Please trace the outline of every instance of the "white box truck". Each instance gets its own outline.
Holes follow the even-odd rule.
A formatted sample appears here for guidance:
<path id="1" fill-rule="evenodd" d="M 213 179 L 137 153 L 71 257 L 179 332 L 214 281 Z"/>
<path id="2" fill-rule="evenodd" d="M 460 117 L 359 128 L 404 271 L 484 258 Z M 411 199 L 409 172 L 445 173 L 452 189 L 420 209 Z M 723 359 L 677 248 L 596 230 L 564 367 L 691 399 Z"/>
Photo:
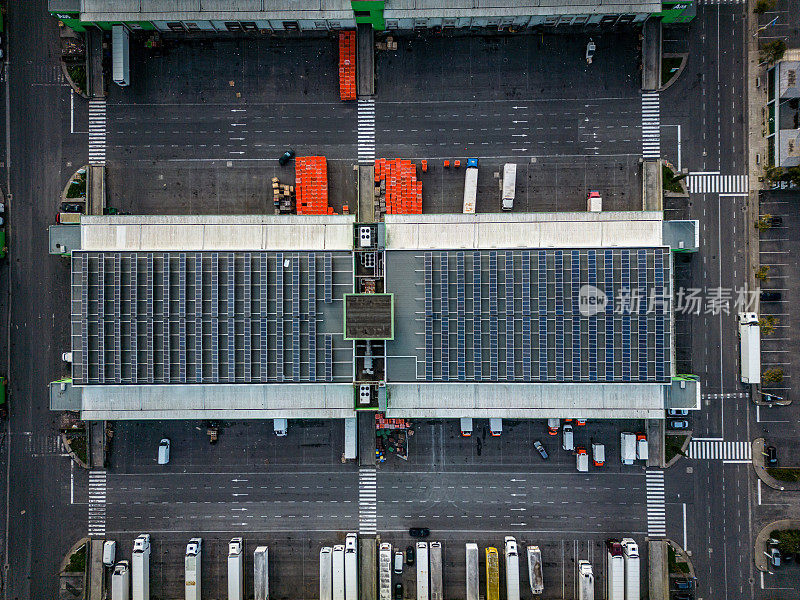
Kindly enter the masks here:
<path id="1" fill-rule="evenodd" d="M 462 437 L 470 437 L 473 431 L 473 427 L 472 418 L 466 417 L 460 417 L 460 428 Z"/>
<path id="2" fill-rule="evenodd" d="M 333 600 L 332 593 L 332 547 L 323 547 L 320 551 L 320 563 L 319 576 L 320 594 L 319 596 L 320 600 Z"/>
<path id="3" fill-rule="evenodd" d="M 502 418 L 490 418 L 489 423 L 490 435 L 494 437 L 499 437 L 502 433 Z"/>
<path id="4" fill-rule="evenodd" d="M 528 570 L 531 592 L 536 595 L 542 594 L 544 590 L 541 554 L 540 548 L 536 545 L 527 547 Z"/>
<path id="5" fill-rule="evenodd" d="M 149 587 L 149 562 L 151 550 L 149 534 L 142 534 L 135 539 L 132 555 L 132 592 L 133 600 L 150 600 Z"/>
<path id="6" fill-rule="evenodd" d="M 254 596 L 255 600 L 269 600 L 269 552 L 267 546 L 258 546 L 254 552 Z"/>
<path id="7" fill-rule="evenodd" d="M 344 456 L 345 460 L 352 460 L 357 458 L 357 421 L 356 417 L 344 418 Z"/>
<path id="8" fill-rule="evenodd" d="M 625 600 L 625 572 L 623 550 L 619 541 L 611 539 L 606 542 L 607 558 L 607 591 L 606 596 L 607 600 Z"/>
<path id="9" fill-rule="evenodd" d="M 504 540 L 505 543 L 506 583 L 507 600 L 520 600 L 519 573 L 519 560 L 517 544 L 515 538 L 511 536 L 506 536 Z"/>
<path id="10" fill-rule="evenodd" d="M 243 541 L 241 537 L 231 539 L 229 543 L 228 562 L 227 561 L 228 573 L 228 600 L 243 600 L 244 592 L 243 561 Z"/>
<path id="11" fill-rule="evenodd" d="M 199 600 L 202 598 L 201 587 L 202 538 L 192 538 L 187 545 L 185 556 L 185 600 Z"/>
<path id="12" fill-rule="evenodd" d="M 435 541 L 429 543 L 430 589 L 430 596 L 431 600 L 443 600 L 443 584 L 442 561 L 442 547 L 441 542 Z"/>
<path id="13" fill-rule="evenodd" d="M 590 562 L 585 560 L 580 560 L 577 567 L 578 587 L 579 593 L 578 600 L 594 600 L 594 579 L 592 566 Z"/>
<path id="14" fill-rule="evenodd" d="M 333 600 L 345 600 L 345 581 L 344 558 L 344 553 L 345 549 L 344 545 L 336 545 L 333 547 L 332 564 L 332 580 Z"/>
<path id="15" fill-rule="evenodd" d="M 112 590 L 111 596 L 111 600 L 130 600 L 130 571 L 128 561 L 122 560 L 115 567 L 112 576 L 112 582 L 111 586 Z"/>
<path id="16" fill-rule="evenodd" d="M 466 600 L 479 600 L 479 550 L 477 544 L 473 543 L 467 543 L 465 547 L 466 553 Z"/>
<path id="17" fill-rule="evenodd" d="M 345 542 L 344 562 L 345 574 L 345 600 L 358 600 L 359 595 L 358 572 L 357 545 L 357 533 L 348 533 Z"/>
<path id="18" fill-rule="evenodd" d="M 588 472 L 588 454 L 585 448 L 581 447 L 576 447 L 576 463 L 577 471 L 582 472 Z"/>
<path id="19" fill-rule="evenodd" d="M 392 584 L 392 545 L 389 543 L 381 543 L 379 550 L 379 571 L 378 575 L 379 591 L 379 600 L 391 600 Z"/>
<path id="20" fill-rule="evenodd" d="M 636 436 L 636 459 L 648 461 L 649 453 L 648 443 L 645 433 L 638 433 Z"/>
<path id="21" fill-rule="evenodd" d="M 465 174 L 465 186 L 463 200 L 463 214 L 475 214 L 476 210 L 476 202 L 478 171 L 478 159 L 468 159 Z"/>
<path id="22" fill-rule="evenodd" d="M 640 600 L 640 562 L 638 546 L 632 538 L 623 538 L 621 542 L 623 548 L 625 571 L 625 600 Z"/>
<path id="23" fill-rule="evenodd" d="M 502 211 L 508 211 L 512 210 L 515 196 L 517 165 L 514 163 L 507 163 L 504 165 L 502 195 Z"/>
<path id="24" fill-rule="evenodd" d="M 741 375 L 741 382 L 749 384 L 761 384 L 760 343 L 760 329 L 758 317 L 757 313 L 739 313 L 738 317 L 739 321 L 740 353 Z"/>
<path id="25" fill-rule="evenodd" d="M 121 24 L 117 25 L 112 25 L 112 76 L 114 82 L 123 87 L 130 85 L 130 45 L 129 36 L 130 32 L 126 26 Z"/>
<path id="26" fill-rule="evenodd" d="M 416 549 L 417 600 L 429 600 L 429 555 L 427 542 L 417 542 Z"/>
<path id="27" fill-rule="evenodd" d="M 622 465 L 633 465 L 636 458 L 636 437 L 633 433 L 627 432 L 622 432 L 621 435 L 621 453 L 620 451 Z"/>

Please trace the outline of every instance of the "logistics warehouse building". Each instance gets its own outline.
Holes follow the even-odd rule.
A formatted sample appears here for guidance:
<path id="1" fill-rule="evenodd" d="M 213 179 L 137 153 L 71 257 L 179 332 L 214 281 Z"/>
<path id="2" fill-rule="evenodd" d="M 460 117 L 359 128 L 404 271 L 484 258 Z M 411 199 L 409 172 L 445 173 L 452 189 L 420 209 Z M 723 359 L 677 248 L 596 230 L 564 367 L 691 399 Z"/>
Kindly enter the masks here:
<path id="1" fill-rule="evenodd" d="M 71 323 L 72 379 L 51 384 L 51 408 L 79 411 L 84 419 L 341 418 L 354 417 L 366 346 L 381 407 L 390 417 L 621 418 L 662 418 L 665 406 L 696 407 L 699 394 L 698 382 L 676 377 L 673 359 L 671 296 L 671 227 L 655 212 L 618 213 L 593 213 L 386 216 L 386 224 L 373 225 L 377 241 L 370 249 L 355 248 L 353 216 L 151 217 L 84 217 L 71 256 Z M 386 292 L 372 297 L 357 294 L 357 272 L 366 264 L 378 266 Z"/>

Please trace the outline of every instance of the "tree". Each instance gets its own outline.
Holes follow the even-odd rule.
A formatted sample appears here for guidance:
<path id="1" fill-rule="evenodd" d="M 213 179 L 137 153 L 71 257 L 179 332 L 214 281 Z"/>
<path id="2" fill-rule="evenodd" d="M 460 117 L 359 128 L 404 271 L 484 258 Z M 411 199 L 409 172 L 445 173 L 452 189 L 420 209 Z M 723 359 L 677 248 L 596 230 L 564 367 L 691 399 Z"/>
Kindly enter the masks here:
<path id="1" fill-rule="evenodd" d="M 775 329 L 775 326 L 779 323 L 776 317 L 772 316 L 765 317 L 761 317 L 759 320 L 759 324 L 761 331 L 765 336 L 773 334 Z"/>
<path id="2" fill-rule="evenodd" d="M 783 369 L 779 368 L 774 368 L 766 370 L 762 374 L 762 383 L 778 383 L 782 381 L 784 376 Z"/>
<path id="3" fill-rule="evenodd" d="M 772 183 L 782 180 L 785 174 L 783 168 L 776 166 L 769 167 L 765 167 L 764 171 L 764 175 L 767 180 Z"/>
<path id="4" fill-rule="evenodd" d="M 794 166 L 788 168 L 785 173 L 785 177 L 791 184 L 795 185 L 800 186 L 800 166 Z"/>
<path id="5" fill-rule="evenodd" d="M 774 531 L 771 533 L 771 537 L 779 541 L 779 547 L 782 552 L 787 553 L 792 552 L 790 553 L 800 552 L 800 530 L 795 529 L 793 530 L 788 530 Z"/>
<path id="6" fill-rule="evenodd" d="M 753 10 L 754 13 L 758 15 L 764 14 L 766 12 L 776 7 L 777 1 L 775 0 L 757 0 L 756 4 Z"/>
<path id="7" fill-rule="evenodd" d="M 768 279 L 768 274 L 770 270 L 769 266 L 762 265 L 756 269 L 755 278 L 765 283 Z"/>
<path id="8" fill-rule="evenodd" d="M 772 218 L 770 214 L 764 214 L 760 215 L 758 221 L 755 223 L 755 227 L 760 231 L 765 231 L 771 227 L 772 223 Z"/>
<path id="9" fill-rule="evenodd" d="M 773 64 L 782 58 L 787 48 L 786 43 L 782 40 L 774 40 L 761 45 L 760 50 L 760 61 L 769 64 Z"/>

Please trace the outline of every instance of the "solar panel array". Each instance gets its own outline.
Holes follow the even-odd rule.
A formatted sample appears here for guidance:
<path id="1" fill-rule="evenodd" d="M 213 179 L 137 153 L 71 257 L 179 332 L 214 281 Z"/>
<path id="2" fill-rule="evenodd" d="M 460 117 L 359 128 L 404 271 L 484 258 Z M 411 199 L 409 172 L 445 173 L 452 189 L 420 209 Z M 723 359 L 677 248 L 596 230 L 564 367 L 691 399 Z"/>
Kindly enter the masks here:
<path id="1" fill-rule="evenodd" d="M 342 294 L 352 290 L 352 255 L 346 252 L 324 253 L 318 269 L 317 256 L 312 252 L 74 252 L 72 259 L 72 323 L 73 379 L 77 385 L 108 384 L 169 384 L 192 383 L 344 382 L 352 380 L 352 343 L 342 340 Z"/>
<path id="2" fill-rule="evenodd" d="M 631 306 L 621 303 L 621 299 L 632 295 L 670 297 L 669 252 L 666 248 L 620 249 L 560 249 L 461 251 L 437 251 L 415 255 L 424 290 L 417 297 L 425 309 L 401 318 L 414 319 L 421 334 L 424 330 L 424 347 L 417 348 L 418 358 L 426 367 L 417 371 L 417 379 L 425 381 L 604 382 L 667 382 L 670 374 L 670 309 L 664 301 L 649 311 L 647 301 Z M 587 303 L 585 285 L 596 288 L 596 304 Z M 415 275 L 395 272 L 390 281 L 406 281 Z M 450 352 L 450 343 L 456 343 L 456 352 Z M 632 294 L 631 285 L 643 288 Z"/>

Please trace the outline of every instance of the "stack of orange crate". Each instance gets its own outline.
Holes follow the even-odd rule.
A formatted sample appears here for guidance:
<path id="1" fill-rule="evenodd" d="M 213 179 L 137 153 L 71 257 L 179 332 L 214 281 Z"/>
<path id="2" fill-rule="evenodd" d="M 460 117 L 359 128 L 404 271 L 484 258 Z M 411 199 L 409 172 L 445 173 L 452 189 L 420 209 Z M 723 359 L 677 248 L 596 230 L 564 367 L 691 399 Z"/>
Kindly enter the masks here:
<path id="1" fill-rule="evenodd" d="M 339 34 L 339 71 L 340 97 L 342 101 L 356 100 L 356 52 L 355 48 L 356 40 L 356 31 L 341 31 Z"/>
<path id="2" fill-rule="evenodd" d="M 297 214 L 313 215 L 328 214 L 334 214 L 333 208 L 328 203 L 327 165 L 325 156 L 310 156 L 308 157 L 297 157 L 295 161 L 296 181 L 295 189 Z"/>
<path id="3" fill-rule="evenodd" d="M 375 181 L 377 186 L 385 179 L 385 209 L 387 214 L 422 214 L 422 182 L 416 179 L 416 165 L 408 160 L 396 159 L 392 160 L 378 159 L 375 163 Z"/>

